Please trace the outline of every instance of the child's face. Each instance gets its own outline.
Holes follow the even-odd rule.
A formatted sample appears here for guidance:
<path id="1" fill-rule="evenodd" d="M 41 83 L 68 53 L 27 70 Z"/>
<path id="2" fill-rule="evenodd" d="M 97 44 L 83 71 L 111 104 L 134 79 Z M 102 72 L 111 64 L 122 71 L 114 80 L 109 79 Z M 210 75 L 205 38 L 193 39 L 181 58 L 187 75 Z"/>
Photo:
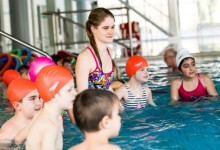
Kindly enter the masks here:
<path id="1" fill-rule="evenodd" d="M 144 67 L 140 69 L 135 73 L 135 78 L 139 81 L 143 83 L 148 81 L 149 76 L 148 67 Z"/>
<path id="2" fill-rule="evenodd" d="M 196 68 L 195 60 L 192 58 L 188 58 L 184 59 L 184 60 L 181 66 L 181 71 L 185 77 L 194 77 L 196 74 L 197 73 Z"/>
<path id="3" fill-rule="evenodd" d="M 43 102 L 39 97 L 39 94 L 37 90 L 33 90 L 33 91 L 26 95 L 21 101 L 20 103 L 19 101 L 19 111 L 21 111 L 28 119 L 32 119 L 38 111 L 42 108 Z"/>
<path id="4" fill-rule="evenodd" d="M 112 133 L 112 137 L 114 137 L 118 136 L 121 126 L 121 116 L 119 114 L 119 105 L 117 104 L 115 104 L 115 106 L 113 110 L 112 114 L 111 123 L 110 121 L 111 125 L 112 132 L 110 133 Z"/>
<path id="5" fill-rule="evenodd" d="M 70 71 L 71 72 L 72 72 L 72 68 L 71 63 L 65 62 L 67 63 L 64 63 L 63 67 L 64 67 Z"/>
<path id="6" fill-rule="evenodd" d="M 28 73 L 22 73 L 21 76 L 22 77 L 30 80 L 30 77 Z"/>
<path id="7" fill-rule="evenodd" d="M 74 88 L 74 82 L 72 78 L 63 88 L 62 87 L 58 94 L 59 96 L 59 100 L 60 104 L 62 107 L 62 109 L 67 110 L 72 108 L 73 107 L 73 103 L 76 95 L 77 93 L 75 89 Z"/>

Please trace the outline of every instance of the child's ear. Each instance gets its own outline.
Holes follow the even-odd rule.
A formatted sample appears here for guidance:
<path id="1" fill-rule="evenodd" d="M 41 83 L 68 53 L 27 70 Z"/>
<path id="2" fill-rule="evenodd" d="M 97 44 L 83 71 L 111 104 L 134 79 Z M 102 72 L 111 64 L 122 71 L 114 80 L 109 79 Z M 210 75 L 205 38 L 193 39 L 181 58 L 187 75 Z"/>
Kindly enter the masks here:
<path id="1" fill-rule="evenodd" d="M 22 104 L 18 102 L 14 102 L 13 105 L 13 106 L 16 111 L 20 111 L 21 109 L 20 105 Z"/>
<path id="2" fill-rule="evenodd" d="M 110 120 L 109 116 L 104 116 L 102 120 L 101 120 L 99 125 L 100 129 L 103 129 L 111 127 L 110 126 Z"/>

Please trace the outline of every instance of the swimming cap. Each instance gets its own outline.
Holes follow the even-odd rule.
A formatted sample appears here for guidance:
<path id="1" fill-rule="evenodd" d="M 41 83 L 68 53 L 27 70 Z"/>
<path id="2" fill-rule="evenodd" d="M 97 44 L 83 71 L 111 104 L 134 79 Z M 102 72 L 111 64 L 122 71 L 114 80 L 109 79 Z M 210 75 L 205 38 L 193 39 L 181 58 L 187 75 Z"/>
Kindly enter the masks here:
<path id="1" fill-rule="evenodd" d="M 14 70 L 8 70 L 4 72 L 3 77 L 3 81 L 7 86 L 11 83 L 10 82 L 16 79 L 20 78 L 20 75 L 18 71 Z"/>
<path id="2" fill-rule="evenodd" d="M 28 73 L 30 77 L 31 81 L 35 82 L 36 78 L 38 73 L 43 67 L 51 65 L 55 65 L 54 61 L 51 59 L 45 56 L 40 56 L 42 57 L 38 57 L 33 60 L 29 66 L 30 66 L 30 68 L 28 72 Z"/>
<path id="3" fill-rule="evenodd" d="M 8 97 L 12 105 L 13 105 L 14 102 L 18 102 L 22 99 L 28 94 L 34 90 L 36 89 L 36 85 L 31 81 L 25 78 L 20 78 L 15 80 L 14 80 L 9 84 L 7 92 L 8 93 Z"/>
<path id="4" fill-rule="evenodd" d="M 146 59 L 140 56 L 132 56 L 127 60 L 126 65 L 126 72 L 128 76 L 129 77 L 130 77 L 136 73 L 136 71 L 137 71 L 142 68 L 144 67 L 148 67 L 148 63 Z"/>
<path id="5" fill-rule="evenodd" d="M 35 82 L 39 93 L 45 103 L 51 100 L 60 90 L 63 86 L 73 78 L 72 74 L 65 68 L 60 66 L 54 65 L 50 65 L 52 66 L 47 66 L 40 70 L 40 71 L 38 74 Z"/>
<path id="6" fill-rule="evenodd" d="M 189 52 L 187 49 L 183 48 L 181 48 L 178 52 L 176 58 L 177 69 L 178 67 L 179 69 L 179 66 L 182 60 L 188 57 L 194 58 Z"/>

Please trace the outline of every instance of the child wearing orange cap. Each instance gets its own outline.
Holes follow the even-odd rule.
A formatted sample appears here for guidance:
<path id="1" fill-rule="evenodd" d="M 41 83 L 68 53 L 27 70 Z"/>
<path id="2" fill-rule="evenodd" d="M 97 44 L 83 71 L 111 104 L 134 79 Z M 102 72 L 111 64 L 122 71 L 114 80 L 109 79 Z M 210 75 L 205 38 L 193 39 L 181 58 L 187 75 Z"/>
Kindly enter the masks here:
<path id="1" fill-rule="evenodd" d="M 74 114 L 77 126 L 85 135 L 85 140 L 81 143 L 72 147 L 68 150 L 118 150 L 122 149 L 119 146 L 109 143 L 109 138 L 118 136 L 120 130 L 121 124 L 121 118 L 119 114 L 119 101 L 117 96 L 113 93 L 107 90 L 93 89 L 88 89 L 77 95 L 74 104 Z"/>
<path id="2" fill-rule="evenodd" d="M 39 98 L 39 96 L 38 92 L 34 83 L 27 79 L 21 78 L 14 80 L 9 84 L 7 92 L 8 93 L 8 97 L 15 110 L 15 112 L 14 116 L 10 119 L 1 127 L 0 134 L 0 143 L 5 144 L 10 144 L 15 137 L 17 133 L 27 126 L 31 121 L 32 119 L 41 108 L 42 106 L 42 102 Z"/>
<path id="3" fill-rule="evenodd" d="M 152 99 L 152 93 L 150 89 L 144 85 L 142 85 L 148 81 L 149 74 L 148 69 L 148 63 L 146 59 L 140 56 L 132 56 L 127 60 L 126 65 L 126 72 L 129 78 L 130 78 L 128 82 L 125 83 L 115 91 L 116 95 L 118 96 L 121 101 L 121 98 L 124 102 L 123 104 L 125 109 L 140 108 L 142 108 L 146 106 L 147 104 L 148 103 L 153 106 L 157 106 L 156 105 Z"/>
<path id="4" fill-rule="evenodd" d="M 74 88 L 74 82 L 72 74 L 66 69 L 60 66 L 54 65 L 43 67 L 38 74 L 35 82 L 39 93 L 44 102 L 44 107 L 39 114 L 35 119 L 30 127 L 26 142 L 26 149 L 31 150 L 35 149 L 38 150 L 42 149 L 53 150 L 57 149 L 58 150 L 62 150 L 63 145 L 62 134 L 63 130 L 61 113 L 65 110 L 72 109 L 73 105 L 73 102 L 75 98 L 76 92 Z"/>
<path id="5" fill-rule="evenodd" d="M 182 73 L 183 77 L 173 80 L 171 84 L 171 99 L 170 103 L 173 103 L 178 101 L 187 102 L 191 102 L 197 100 L 202 97 L 213 96 L 218 96 L 218 94 L 212 81 L 210 77 L 204 74 L 197 73 L 195 58 L 191 55 L 187 49 L 183 48 L 181 48 L 178 52 L 176 58 L 176 62 L 177 66 L 181 73 Z"/>

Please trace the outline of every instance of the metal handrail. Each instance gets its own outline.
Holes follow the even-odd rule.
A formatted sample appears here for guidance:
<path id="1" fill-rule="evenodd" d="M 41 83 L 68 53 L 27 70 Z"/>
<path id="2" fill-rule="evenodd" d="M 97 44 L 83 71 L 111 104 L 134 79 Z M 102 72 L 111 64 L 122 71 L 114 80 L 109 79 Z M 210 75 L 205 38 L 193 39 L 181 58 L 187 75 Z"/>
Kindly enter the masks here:
<path id="1" fill-rule="evenodd" d="M 50 55 L 46 52 L 38 48 L 31 45 L 30 44 L 19 39 L 14 37 L 11 35 L 1 30 L 0 31 L 0 35 L 2 35 L 12 40 L 13 41 L 14 41 L 22 45 L 27 47 L 28 48 L 29 48 L 34 51 L 41 54 L 46 56 L 50 58 Z"/>

